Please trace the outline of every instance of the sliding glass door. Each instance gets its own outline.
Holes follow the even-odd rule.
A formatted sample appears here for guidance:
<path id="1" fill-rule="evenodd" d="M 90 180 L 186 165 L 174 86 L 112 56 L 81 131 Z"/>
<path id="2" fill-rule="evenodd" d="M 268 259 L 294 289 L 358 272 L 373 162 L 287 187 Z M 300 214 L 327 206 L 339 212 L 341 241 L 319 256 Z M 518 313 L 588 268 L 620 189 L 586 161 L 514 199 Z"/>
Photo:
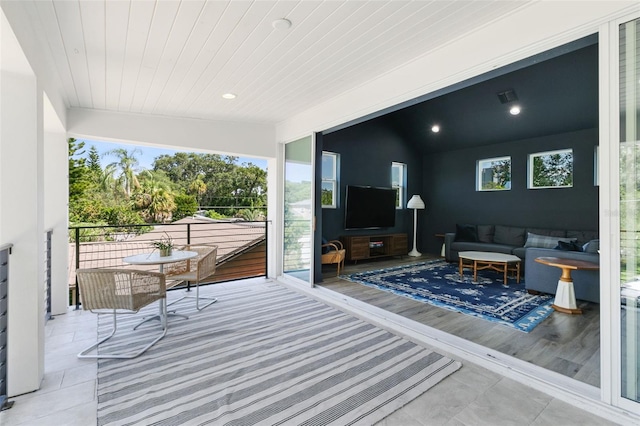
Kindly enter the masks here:
<path id="1" fill-rule="evenodd" d="M 619 143 L 620 179 L 620 323 L 621 337 L 620 341 L 621 397 L 640 403 L 640 213 L 640 144 L 638 132 L 640 115 L 640 20 L 632 20 L 619 26 L 619 58 L 620 138 Z"/>
<path id="2" fill-rule="evenodd" d="M 285 144 L 284 179 L 283 270 L 284 275 L 312 284 L 313 237 L 313 224 L 314 216 L 313 195 L 314 167 L 313 162 L 314 142 L 313 135 Z"/>

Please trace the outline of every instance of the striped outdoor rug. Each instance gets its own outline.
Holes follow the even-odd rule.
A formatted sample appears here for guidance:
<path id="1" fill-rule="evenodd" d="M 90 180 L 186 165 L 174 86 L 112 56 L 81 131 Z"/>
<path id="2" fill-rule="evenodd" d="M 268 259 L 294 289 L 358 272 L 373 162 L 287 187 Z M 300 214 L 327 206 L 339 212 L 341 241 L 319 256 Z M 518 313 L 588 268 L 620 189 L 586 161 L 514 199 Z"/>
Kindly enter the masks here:
<path id="1" fill-rule="evenodd" d="M 100 360 L 98 368 L 98 425 L 325 425 L 374 424 L 424 392 L 461 367 L 459 363 L 331 307 L 273 283 L 210 286 L 205 290 L 219 298 L 217 303 L 200 312 L 195 312 L 193 298 L 172 306 L 191 316 L 189 320 L 171 319 L 168 335 L 143 355 L 134 360 Z M 113 345 L 110 349 L 127 349 L 140 344 L 159 328 L 156 322 L 133 333 L 130 326 L 140 320 L 137 315 L 119 323 L 122 345 Z M 109 330 L 111 317 L 101 315 L 99 334 Z"/>

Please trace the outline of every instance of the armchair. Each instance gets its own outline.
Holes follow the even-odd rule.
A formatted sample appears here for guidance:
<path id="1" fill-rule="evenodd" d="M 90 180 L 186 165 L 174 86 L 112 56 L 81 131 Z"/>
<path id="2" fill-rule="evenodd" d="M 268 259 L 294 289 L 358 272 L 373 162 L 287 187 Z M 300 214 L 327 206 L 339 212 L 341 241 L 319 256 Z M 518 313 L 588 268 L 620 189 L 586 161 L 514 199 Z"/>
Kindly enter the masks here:
<path id="1" fill-rule="evenodd" d="M 166 313 L 166 292 L 165 277 L 162 273 L 128 269 L 80 269 L 76 271 L 83 309 L 96 313 L 113 313 L 113 327 L 110 334 L 77 354 L 78 358 L 105 358 L 128 359 L 135 358 L 143 353 L 165 336 L 167 332 Z M 136 313 L 142 308 L 159 300 L 161 312 L 165 313 L 161 317 L 162 333 L 151 342 L 137 352 L 125 354 L 110 353 L 88 354 L 115 335 L 117 328 L 117 314 Z"/>
<path id="2" fill-rule="evenodd" d="M 341 264 L 344 269 L 344 262 L 346 255 L 346 251 L 343 246 L 342 242 L 338 240 L 331 240 L 321 246 L 323 252 L 321 256 L 321 264 L 337 264 L 337 275 L 340 275 Z"/>
<path id="3" fill-rule="evenodd" d="M 171 302 L 171 304 L 175 303 L 185 298 L 196 298 L 196 309 L 199 311 L 209 306 L 217 301 L 217 298 L 209 297 L 199 296 L 199 284 L 214 275 L 216 269 L 217 251 L 218 246 L 205 246 L 187 245 L 185 250 L 198 252 L 198 256 L 171 266 L 167 272 L 167 279 L 178 281 L 186 281 L 189 283 L 195 283 L 196 289 L 196 296 L 185 296 L 175 301 Z M 204 306 L 200 307 L 199 303 L 201 298 L 209 301 Z"/>

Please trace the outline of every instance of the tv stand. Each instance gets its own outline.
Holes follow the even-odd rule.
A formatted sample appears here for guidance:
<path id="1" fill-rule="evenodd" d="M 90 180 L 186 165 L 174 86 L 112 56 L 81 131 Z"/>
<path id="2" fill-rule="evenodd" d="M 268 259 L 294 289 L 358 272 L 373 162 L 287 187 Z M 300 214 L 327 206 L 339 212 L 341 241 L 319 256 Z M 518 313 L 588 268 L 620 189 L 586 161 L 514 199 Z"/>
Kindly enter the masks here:
<path id="1" fill-rule="evenodd" d="M 346 260 L 357 262 L 359 260 L 364 260 L 384 257 L 408 255 L 408 238 L 407 234 L 402 233 L 400 234 L 359 235 L 357 236 L 341 236 L 340 239 L 344 245 L 346 250 Z"/>

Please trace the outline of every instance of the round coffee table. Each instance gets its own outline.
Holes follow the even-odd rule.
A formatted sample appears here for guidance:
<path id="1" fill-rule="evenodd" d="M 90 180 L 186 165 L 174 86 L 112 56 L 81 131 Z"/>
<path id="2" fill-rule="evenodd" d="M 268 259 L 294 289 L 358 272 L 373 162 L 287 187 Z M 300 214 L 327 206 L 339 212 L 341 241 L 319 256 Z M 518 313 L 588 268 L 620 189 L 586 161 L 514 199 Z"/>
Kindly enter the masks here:
<path id="1" fill-rule="evenodd" d="M 554 303 L 552 307 L 557 311 L 570 314 L 581 314 L 582 310 L 577 307 L 573 282 L 571 275 L 571 270 L 599 270 L 599 264 L 588 261 L 555 257 L 537 257 L 535 261 L 546 265 L 561 268 L 562 272 L 557 287 Z"/>
<path id="2" fill-rule="evenodd" d="M 492 252 L 470 251 L 458 252 L 459 262 L 459 272 L 462 277 L 463 273 L 463 268 L 468 267 L 473 268 L 473 280 L 477 281 L 477 270 L 491 269 L 499 272 L 503 272 L 504 276 L 504 284 L 508 286 L 507 278 L 508 272 L 512 271 L 516 273 L 517 284 L 520 284 L 520 269 L 521 259 L 514 255 Z"/>

